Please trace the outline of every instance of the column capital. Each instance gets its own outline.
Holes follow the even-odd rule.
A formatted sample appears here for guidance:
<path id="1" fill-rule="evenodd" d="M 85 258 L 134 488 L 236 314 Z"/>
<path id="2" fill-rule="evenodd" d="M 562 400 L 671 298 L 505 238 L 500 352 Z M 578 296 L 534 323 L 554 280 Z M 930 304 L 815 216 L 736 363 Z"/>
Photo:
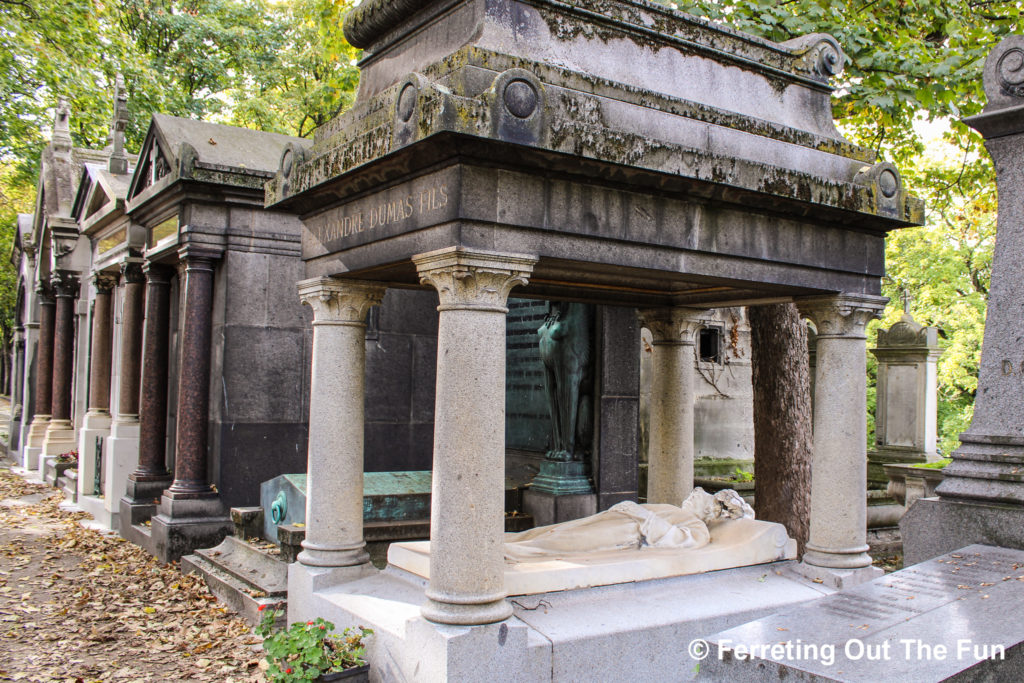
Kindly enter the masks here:
<path id="1" fill-rule="evenodd" d="M 126 283 L 133 284 L 140 284 L 145 282 L 145 277 L 142 268 L 142 259 L 130 258 L 120 263 L 120 269 L 122 278 Z"/>
<path id="2" fill-rule="evenodd" d="M 60 270 L 56 270 L 51 273 L 51 284 L 55 295 L 59 297 L 76 298 L 79 291 L 79 278 L 77 274 L 69 271 Z"/>
<path id="3" fill-rule="evenodd" d="M 704 309 L 699 309 L 679 307 L 661 307 L 663 308 L 642 309 L 638 310 L 637 315 L 642 326 L 650 329 L 654 344 L 674 343 L 693 346 L 696 342 L 698 333 L 704 325 L 704 318 L 708 312 Z"/>
<path id="4" fill-rule="evenodd" d="M 118 279 L 116 274 L 100 271 L 92 274 L 91 278 L 93 285 L 99 294 L 108 294 L 117 284 Z"/>
<path id="5" fill-rule="evenodd" d="M 365 325 L 366 315 L 372 306 L 380 304 L 386 290 L 385 286 L 370 282 L 329 277 L 318 277 L 298 282 L 299 299 L 313 310 L 314 318 L 314 325 L 328 324 Z"/>
<path id="6" fill-rule="evenodd" d="M 166 264 L 152 262 L 147 260 L 142 266 L 142 270 L 149 284 L 158 284 L 162 285 L 170 283 L 170 279 L 174 275 L 175 271 L 174 267 Z"/>
<path id="7" fill-rule="evenodd" d="M 799 298 L 795 300 L 801 315 L 810 319 L 817 329 L 817 339 L 830 338 L 852 338 L 861 339 L 866 338 L 865 328 L 870 320 L 879 317 L 888 301 L 888 297 L 858 294 L 840 294 L 833 296 Z"/>
<path id="8" fill-rule="evenodd" d="M 452 247 L 413 256 L 412 259 L 417 268 L 421 283 L 432 286 L 438 291 L 440 302 L 438 310 L 469 309 L 507 312 L 506 304 L 509 293 L 515 286 L 526 284 L 535 264 L 538 260 L 537 256 L 481 251 L 475 251 Z"/>
<path id="9" fill-rule="evenodd" d="M 43 305 L 54 305 L 55 303 L 54 290 L 49 281 L 37 281 L 35 287 L 35 291 L 40 304 Z"/>

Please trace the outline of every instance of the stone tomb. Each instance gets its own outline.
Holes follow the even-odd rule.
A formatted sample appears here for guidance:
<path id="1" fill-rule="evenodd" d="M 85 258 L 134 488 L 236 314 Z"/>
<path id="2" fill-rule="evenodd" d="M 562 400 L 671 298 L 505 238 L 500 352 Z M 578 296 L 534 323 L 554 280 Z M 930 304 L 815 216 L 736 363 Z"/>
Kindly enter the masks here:
<path id="1" fill-rule="evenodd" d="M 1020 680 L 1024 672 L 1024 621 L 1011 617 L 1024 609 L 1024 552 L 975 544 L 810 603 L 705 638 L 710 646 L 705 660 L 701 661 L 699 681 L 743 680 L 883 681 Z"/>
<path id="2" fill-rule="evenodd" d="M 289 619 L 326 616 L 339 625 L 363 623 L 379 629 L 368 655 L 381 676 L 467 680 L 563 678 L 552 665 L 552 640 L 531 633 L 506 597 L 502 530 L 505 451 L 505 339 L 508 296 L 592 303 L 632 315 L 638 307 L 657 347 L 652 403 L 649 501 L 679 503 L 691 492 L 693 460 L 693 353 L 700 322 L 709 308 L 794 300 L 818 328 L 811 531 L 802 567 L 827 585 L 848 585 L 874 576 L 865 541 L 866 431 L 848 418 L 865 412 L 865 325 L 885 304 L 879 295 L 887 231 L 922 222 L 923 204 L 906 193 L 896 169 L 841 138 L 831 120 L 829 79 L 845 60 L 834 39 L 819 34 L 779 44 L 727 30 L 668 9 L 628 0 L 567 5 L 546 0 L 390 3 L 367 0 L 349 14 L 344 30 L 351 43 L 366 50 L 354 107 L 320 129 L 311 149 L 288 149 L 266 191 L 267 205 L 302 215 L 306 275 L 298 294 L 313 310 L 313 377 L 310 400 L 307 534 L 303 551 L 289 573 Z M 391 566 L 380 576 L 369 566 L 362 527 L 363 418 L 365 316 L 392 286 L 433 288 L 439 299 L 429 582 Z M 637 448 L 636 397 L 628 407 L 634 419 L 616 419 L 613 385 L 599 438 Z M 599 675 L 589 649 L 601 638 L 579 635 L 559 643 L 557 657 L 576 658 L 575 678 Z M 621 670 L 639 670 L 655 657 L 638 628 L 621 634 L 630 645 L 617 649 Z M 635 357 L 639 334 L 605 352 Z M 608 630 L 623 607 L 621 594 L 605 604 Z M 704 576 L 664 579 L 695 588 Z M 821 594 L 801 583 L 804 599 Z M 700 628 L 729 611 L 721 606 Z"/>
<path id="3" fill-rule="evenodd" d="M 1024 199 L 1022 170 L 1024 154 L 1024 93 L 1019 80 L 1024 51 L 1024 35 L 1005 37 L 986 59 L 983 82 L 988 103 L 983 112 L 964 121 L 982 134 L 996 168 L 999 203 L 996 240 L 976 399 L 970 428 L 960 436 L 961 446 L 952 453 L 952 461 L 944 470 L 944 479 L 936 490 L 937 497 L 917 499 L 900 522 L 906 562 L 917 562 L 974 542 L 1024 549 L 1024 404 L 1021 400 L 1024 371 L 1020 340 L 1024 335 L 1024 316 L 1020 315 L 1024 294 L 1024 268 L 1020 256 L 1024 249 Z"/>

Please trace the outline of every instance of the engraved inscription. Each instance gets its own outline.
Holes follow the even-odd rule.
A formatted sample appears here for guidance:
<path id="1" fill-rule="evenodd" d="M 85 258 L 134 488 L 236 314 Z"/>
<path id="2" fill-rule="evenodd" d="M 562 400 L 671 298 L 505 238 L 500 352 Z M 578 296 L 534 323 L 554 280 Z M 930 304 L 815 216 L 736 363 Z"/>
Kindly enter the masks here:
<path id="1" fill-rule="evenodd" d="M 378 203 L 353 212 L 331 217 L 318 224 L 315 229 L 315 236 L 322 243 L 337 240 L 380 227 L 403 222 L 417 215 L 425 215 L 447 207 L 449 200 L 449 192 L 447 184 L 438 184 L 424 190 Z"/>

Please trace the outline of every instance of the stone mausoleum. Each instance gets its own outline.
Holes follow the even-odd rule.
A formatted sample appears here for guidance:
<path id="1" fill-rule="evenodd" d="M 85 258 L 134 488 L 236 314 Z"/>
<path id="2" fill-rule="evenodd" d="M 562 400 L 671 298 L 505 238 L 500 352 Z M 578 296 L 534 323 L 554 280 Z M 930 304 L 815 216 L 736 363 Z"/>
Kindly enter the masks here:
<path id="1" fill-rule="evenodd" d="M 839 136 L 831 119 L 829 78 L 843 69 L 844 53 L 833 38 L 814 34 L 778 45 L 660 7 L 626 0 L 567 5 L 546 0 L 366 1 L 349 14 L 344 28 L 350 43 L 365 50 L 354 108 L 320 129 L 311 148 L 288 148 L 266 193 L 267 206 L 301 215 L 305 276 L 297 293 L 313 312 L 306 541 L 289 575 L 290 620 L 326 616 L 339 625 L 364 624 L 376 630 L 368 656 L 381 680 L 573 680 L 594 676 L 651 680 L 694 667 L 678 643 L 875 576 L 866 548 L 865 424 L 849 416 L 865 414 L 865 324 L 881 310 L 885 233 L 923 221 L 923 204 L 906 193 L 897 170 Z M 598 305 L 597 354 L 634 357 L 643 324 L 653 340 L 647 500 L 678 505 L 693 488 L 694 347 L 712 309 L 794 300 L 817 327 L 811 537 L 801 562 L 680 576 L 652 571 L 650 563 L 542 567 L 528 580 L 505 558 L 504 525 L 506 318 L 511 296 L 552 300 L 568 318 L 575 303 Z M 438 320 L 430 545 L 392 545 L 388 569 L 378 572 L 369 565 L 362 532 L 363 404 L 368 376 L 364 359 L 366 314 L 396 287 L 436 291 Z M 599 511 L 636 493 L 615 473 L 637 472 L 638 372 L 619 375 L 599 360 L 593 395 L 596 504 Z M 575 459 L 569 451 L 543 474 L 572 480 Z M 545 593 L 555 573 L 574 589 Z M 694 600 L 721 592 L 729 601 Z"/>

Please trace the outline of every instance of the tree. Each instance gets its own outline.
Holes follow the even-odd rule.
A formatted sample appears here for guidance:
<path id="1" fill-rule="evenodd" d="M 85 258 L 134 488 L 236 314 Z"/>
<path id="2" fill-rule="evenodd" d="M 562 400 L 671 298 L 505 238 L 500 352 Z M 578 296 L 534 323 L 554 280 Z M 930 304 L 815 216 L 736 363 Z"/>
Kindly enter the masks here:
<path id="1" fill-rule="evenodd" d="M 751 332 L 755 467 L 755 504 L 758 518 L 783 524 L 792 538 L 796 539 L 801 555 L 809 535 L 812 433 L 807 327 L 793 303 L 749 307 Z"/>

